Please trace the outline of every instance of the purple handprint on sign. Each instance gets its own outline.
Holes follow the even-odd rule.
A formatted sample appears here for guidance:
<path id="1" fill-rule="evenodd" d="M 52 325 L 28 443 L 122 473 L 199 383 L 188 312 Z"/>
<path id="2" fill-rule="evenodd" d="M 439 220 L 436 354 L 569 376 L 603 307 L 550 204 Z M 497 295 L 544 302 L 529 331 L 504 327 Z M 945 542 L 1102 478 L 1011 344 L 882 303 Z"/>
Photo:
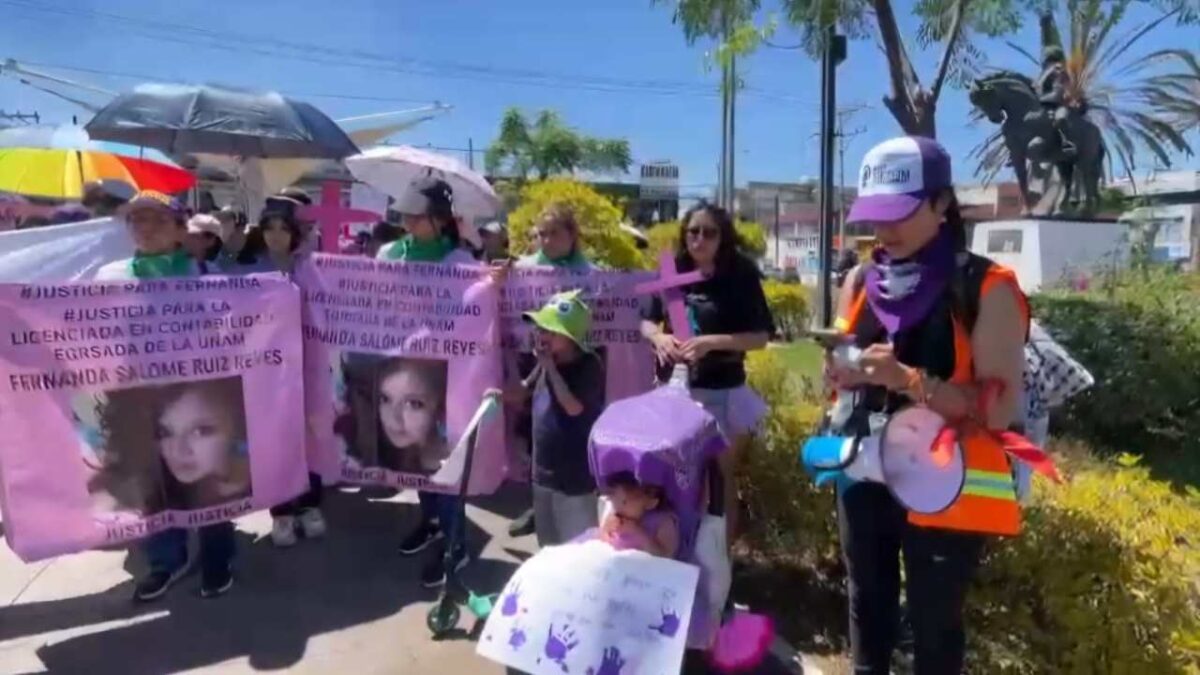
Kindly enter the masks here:
<path id="1" fill-rule="evenodd" d="M 519 650 L 527 641 L 527 637 L 525 631 L 519 626 L 514 626 L 511 631 L 508 643 L 512 648 L 514 650 Z"/>
<path id="2" fill-rule="evenodd" d="M 565 674 L 568 670 L 565 660 L 569 654 L 579 643 L 572 628 L 566 623 L 556 633 L 552 623 L 548 630 L 547 640 L 544 649 L 545 656 L 560 666 Z"/>
<path id="3" fill-rule="evenodd" d="M 649 626 L 650 629 L 658 632 L 662 635 L 668 638 L 674 638 L 678 632 L 680 625 L 680 618 L 674 610 L 663 609 L 661 623 L 656 626 Z"/>
<path id="4" fill-rule="evenodd" d="M 621 657 L 619 649 L 615 647 L 605 649 L 602 662 L 598 668 L 589 668 L 586 675 L 620 675 L 622 669 L 626 664 L 625 659 Z"/>
<path id="5" fill-rule="evenodd" d="M 501 612 L 502 616 L 509 617 L 513 616 L 517 613 L 519 608 L 520 582 L 517 582 L 512 589 L 503 599 L 501 607 Z"/>

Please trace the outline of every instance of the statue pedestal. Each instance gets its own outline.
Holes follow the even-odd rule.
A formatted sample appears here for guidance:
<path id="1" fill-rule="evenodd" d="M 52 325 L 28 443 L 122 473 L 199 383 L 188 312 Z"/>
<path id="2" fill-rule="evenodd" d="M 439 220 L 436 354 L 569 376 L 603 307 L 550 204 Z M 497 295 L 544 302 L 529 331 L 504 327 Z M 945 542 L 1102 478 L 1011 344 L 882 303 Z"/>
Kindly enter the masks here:
<path id="1" fill-rule="evenodd" d="M 1129 225 L 1110 220 L 1089 220 L 1067 217 L 1031 216 L 1020 219 L 980 222 L 975 225 L 970 248 L 973 252 L 987 257 L 1014 270 L 1023 290 L 1028 293 L 1054 286 L 1087 284 L 1100 271 L 1128 265 Z"/>

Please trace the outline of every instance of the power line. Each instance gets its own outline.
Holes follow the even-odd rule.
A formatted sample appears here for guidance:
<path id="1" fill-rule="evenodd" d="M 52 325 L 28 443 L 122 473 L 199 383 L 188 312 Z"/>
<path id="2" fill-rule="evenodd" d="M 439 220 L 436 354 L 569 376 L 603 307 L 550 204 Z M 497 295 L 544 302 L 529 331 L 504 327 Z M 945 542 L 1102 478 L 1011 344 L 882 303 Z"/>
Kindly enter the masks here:
<path id="1" fill-rule="evenodd" d="M 458 62 L 400 58 L 359 50 L 337 49 L 309 43 L 292 42 L 266 36 L 239 34 L 91 10 L 71 9 L 28 0 L 0 0 L 0 4 L 20 10 L 78 17 L 122 25 L 126 33 L 162 42 L 193 45 L 252 53 L 265 57 L 303 61 L 322 65 L 347 67 L 434 77 L 508 83 L 529 86 L 576 89 L 612 93 L 641 93 L 661 95 L 717 97 L 716 87 L 702 83 L 659 80 L 633 80 L 573 75 L 536 70 L 505 69 Z M 781 93 L 747 87 L 743 93 L 765 99 L 811 105 L 808 100 Z"/>

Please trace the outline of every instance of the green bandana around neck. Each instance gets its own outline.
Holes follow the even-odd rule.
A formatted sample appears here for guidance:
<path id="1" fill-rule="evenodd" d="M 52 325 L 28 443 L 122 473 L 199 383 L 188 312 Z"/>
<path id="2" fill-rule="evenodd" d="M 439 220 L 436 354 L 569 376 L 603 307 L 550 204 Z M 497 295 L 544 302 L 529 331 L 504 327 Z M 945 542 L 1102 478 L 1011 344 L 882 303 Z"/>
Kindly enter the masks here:
<path id="1" fill-rule="evenodd" d="M 136 254 L 130 261 L 130 271 L 133 277 L 139 279 L 191 276 L 194 272 L 195 266 L 190 255 L 184 249 L 178 249 L 172 253 L 155 255 Z"/>
<path id="2" fill-rule="evenodd" d="M 388 259 L 406 262 L 440 262 L 453 251 L 454 245 L 450 238 L 444 237 L 427 241 L 418 241 L 410 235 L 406 235 L 390 247 L 387 252 Z"/>
<path id="3" fill-rule="evenodd" d="M 544 266 L 551 266 L 570 269 L 577 269 L 585 266 L 589 263 L 578 247 L 574 247 L 569 255 L 559 258 L 551 258 L 545 254 L 543 249 L 538 250 L 535 257 L 536 264 Z"/>

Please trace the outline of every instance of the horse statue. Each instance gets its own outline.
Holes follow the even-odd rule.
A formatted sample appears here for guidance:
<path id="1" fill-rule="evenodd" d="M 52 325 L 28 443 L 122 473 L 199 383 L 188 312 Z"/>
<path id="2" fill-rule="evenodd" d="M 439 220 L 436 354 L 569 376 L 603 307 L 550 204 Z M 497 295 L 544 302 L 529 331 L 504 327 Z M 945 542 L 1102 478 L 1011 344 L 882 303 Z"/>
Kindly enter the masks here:
<path id="1" fill-rule="evenodd" d="M 1001 126 L 1001 131 L 1027 212 L 1032 210 L 1028 181 L 1031 173 L 1036 176 L 1048 176 L 1047 170 L 1051 165 L 1057 170 L 1062 183 L 1061 199 L 1052 211 L 1057 214 L 1071 210 L 1082 200 L 1084 214 L 1094 213 L 1100 202 L 1099 185 L 1103 175 L 1105 149 L 1100 129 L 1084 115 L 1070 110 L 1061 122 L 1056 124 L 1054 111 L 1050 111 L 1041 103 L 1032 79 L 1012 71 L 999 71 L 973 82 L 969 95 L 970 102 L 990 121 Z"/>

